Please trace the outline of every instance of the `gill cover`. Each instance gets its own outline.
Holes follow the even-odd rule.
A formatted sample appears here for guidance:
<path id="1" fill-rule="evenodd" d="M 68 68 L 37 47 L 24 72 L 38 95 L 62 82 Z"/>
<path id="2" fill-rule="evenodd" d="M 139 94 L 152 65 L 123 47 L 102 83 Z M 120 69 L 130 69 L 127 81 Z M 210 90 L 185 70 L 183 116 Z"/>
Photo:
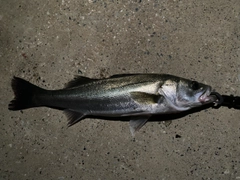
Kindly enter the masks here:
<path id="1" fill-rule="evenodd" d="M 180 79 L 178 80 L 167 80 L 162 86 L 159 93 L 161 93 L 166 99 L 171 106 L 178 111 L 184 111 L 189 109 L 195 107 L 199 106 L 203 104 L 210 103 L 211 101 L 210 97 L 209 96 L 211 92 L 211 87 L 197 82 L 185 79 Z"/>

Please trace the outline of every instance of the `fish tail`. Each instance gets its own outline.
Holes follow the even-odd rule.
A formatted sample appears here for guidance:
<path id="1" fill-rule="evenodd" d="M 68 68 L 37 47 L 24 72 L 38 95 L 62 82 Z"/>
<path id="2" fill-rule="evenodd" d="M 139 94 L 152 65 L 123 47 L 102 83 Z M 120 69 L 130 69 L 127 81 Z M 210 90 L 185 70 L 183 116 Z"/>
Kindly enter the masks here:
<path id="1" fill-rule="evenodd" d="M 15 95 L 15 98 L 9 103 L 8 108 L 10 110 L 20 110 L 39 106 L 34 99 L 34 96 L 40 92 L 43 91 L 45 91 L 41 88 L 36 86 L 25 80 L 14 76 L 12 80 L 12 81 L 11 85 Z"/>

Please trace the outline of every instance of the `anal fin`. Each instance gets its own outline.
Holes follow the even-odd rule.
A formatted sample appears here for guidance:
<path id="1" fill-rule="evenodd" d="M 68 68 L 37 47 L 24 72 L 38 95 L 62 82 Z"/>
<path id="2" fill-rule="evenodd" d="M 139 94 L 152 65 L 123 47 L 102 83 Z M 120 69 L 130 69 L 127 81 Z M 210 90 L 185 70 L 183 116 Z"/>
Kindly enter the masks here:
<path id="1" fill-rule="evenodd" d="M 81 120 L 85 117 L 85 114 L 78 112 L 70 110 L 64 110 L 64 112 L 66 115 L 68 119 L 68 127 L 69 127 L 75 124 Z"/>
<path id="2" fill-rule="evenodd" d="M 130 133 L 131 131 L 132 136 L 134 136 L 136 131 L 138 131 L 145 125 L 147 121 L 150 117 L 151 116 L 140 116 L 138 117 L 134 117 L 130 120 L 129 124 L 130 128 Z"/>

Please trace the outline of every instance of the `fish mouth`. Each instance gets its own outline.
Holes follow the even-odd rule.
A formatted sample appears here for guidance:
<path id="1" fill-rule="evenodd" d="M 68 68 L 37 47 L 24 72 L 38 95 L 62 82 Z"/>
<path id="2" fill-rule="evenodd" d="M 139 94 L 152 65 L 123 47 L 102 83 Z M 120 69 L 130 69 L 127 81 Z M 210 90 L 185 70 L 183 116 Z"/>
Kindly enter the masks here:
<path id="1" fill-rule="evenodd" d="M 208 88 L 204 91 L 203 92 L 201 96 L 200 95 L 199 100 L 202 104 L 206 104 L 216 102 L 218 100 L 216 96 L 214 94 L 210 94 L 212 93 L 211 87 L 209 88 Z"/>

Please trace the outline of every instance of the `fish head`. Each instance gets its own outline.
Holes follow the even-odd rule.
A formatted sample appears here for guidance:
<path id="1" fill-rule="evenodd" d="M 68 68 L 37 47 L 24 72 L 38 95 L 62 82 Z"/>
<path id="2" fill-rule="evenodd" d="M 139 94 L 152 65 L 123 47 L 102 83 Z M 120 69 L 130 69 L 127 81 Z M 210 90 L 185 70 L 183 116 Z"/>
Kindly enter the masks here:
<path id="1" fill-rule="evenodd" d="M 180 78 L 177 78 L 173 80 L 167 80 L 161 87 L 159 91 L 159 93 L 163 95 L 167 101 L 171 106 L 173 108 L 177 111 L 183 111 L 206 104 L 208 104 L 216 101 L 216 96 L 210 95 L 212 91 L 212 87 L 198 82 Z"/>

